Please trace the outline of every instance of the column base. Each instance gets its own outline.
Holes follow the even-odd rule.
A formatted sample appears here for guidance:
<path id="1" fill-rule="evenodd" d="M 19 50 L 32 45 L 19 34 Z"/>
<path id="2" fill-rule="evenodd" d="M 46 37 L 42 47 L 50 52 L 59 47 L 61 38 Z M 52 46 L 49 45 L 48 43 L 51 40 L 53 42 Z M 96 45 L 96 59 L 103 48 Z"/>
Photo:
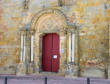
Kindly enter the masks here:
<path id="1" fill-rule="evenodd" d="M 28 74 L 32 74 L 35 73 L 34 62 L 30 62 L 32 63 L 29 63 L 28 68 Z"/>
<path id="2" fill-rule="evenodd" d="M 109 64 L 108 71 L 108 79 L 110 79 L 110 66 Z"/>
<path id="3" fill-rule="evenodd" d="M 66 69 L 66 73 L 65 77 L 78 77 L 78 66 L 74 64 L 67 64 Z"/>
<path id="4" fill-rule="evenodd" d="M 27 75 L 26 74 L 26 64 L 24 63 L 19 63 L 16 68 L 16 75 L 21 76 Z"/>

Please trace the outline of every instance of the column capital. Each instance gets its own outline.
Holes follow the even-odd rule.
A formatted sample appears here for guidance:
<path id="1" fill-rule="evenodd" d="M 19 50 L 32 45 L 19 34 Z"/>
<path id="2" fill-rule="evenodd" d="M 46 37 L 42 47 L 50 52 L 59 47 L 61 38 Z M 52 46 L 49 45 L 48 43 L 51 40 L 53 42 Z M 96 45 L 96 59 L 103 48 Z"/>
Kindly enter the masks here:
<path id="1" fill-rule="evenodd" d="M 73 29 L 69 28 L 68 28 L 67 32 L 70 33 L 75 33 L 75 29 L 71 28 Z"/>
<path id="2" fill-rule="evenodd" d="M 76 27 L 74 26 L 68 26 L 67 32 L 70 33 L 75 33 L 76 29 Z"/>
<path id="3" fill-rule="evenodd" d="M 21 30 L 20 33 L 21 35 L 25 35 L 27 31 L 25 30 Z"/>
<path id="4" fill-rule="evenodd" d="M 35 34 L 35 30 L 31 30 L 29 31 L 31 35 L 34 35 Z"/>

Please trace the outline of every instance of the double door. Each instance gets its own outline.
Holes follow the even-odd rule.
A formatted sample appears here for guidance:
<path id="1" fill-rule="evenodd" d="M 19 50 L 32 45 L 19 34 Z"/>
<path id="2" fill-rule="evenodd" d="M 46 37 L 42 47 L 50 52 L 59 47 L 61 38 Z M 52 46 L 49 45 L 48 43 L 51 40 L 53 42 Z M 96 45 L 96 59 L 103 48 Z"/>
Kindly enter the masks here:
<path id="1" fill-rule="evenodd" d="M 42 67 L 43 71 L 48 72 L 58 72 L 59 68 L 59 61 L 60 57 L 59 50 L 59 35 L 58 35 L 54 33 L 49 33 L 51 34 L 47 34 L 43 37 L 42 46 Z"/>

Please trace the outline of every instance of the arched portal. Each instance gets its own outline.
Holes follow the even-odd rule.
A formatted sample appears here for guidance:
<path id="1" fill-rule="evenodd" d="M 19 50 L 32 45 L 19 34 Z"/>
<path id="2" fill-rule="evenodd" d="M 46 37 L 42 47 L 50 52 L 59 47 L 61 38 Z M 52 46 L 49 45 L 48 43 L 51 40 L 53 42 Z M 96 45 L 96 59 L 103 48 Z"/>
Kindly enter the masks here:
<path id="1" fill-rule="evenodd" d="M 44 32 L 44 31 L 49 29 L 54 30 L 54 29 L 59 30 L 67 28 L 67 21 L 65 16 L 60 10 L 56 9 L 46 9 L 41 11 L 37 14 L 35 14 L 37 15 L 33 18 L 31 26 L 31 29 L 35 30 L 37 32 Z"/>
<path id="2" fill-rule="evenodd" d="M 31 26 L 31 29 L 35 31 L 34 37 L 35 35 L 34 50 L 34 58 L 35 68 L 38 69 L 34 71 L 39 72 L 37 71 L 42 72 L 43 72 L 42 65 L 42 54 L 43 56 L 42 50 L 44 49 L 41 49 L 45 46 L 42 45 L 43 36 L 50 33 L 52 34 L 54 33 L 58 34 L 59 38 L 59 50 L 60 60 L 59 58 L 60 62 L 59 60 L 60 64 L 59 62 L 59 68 L 58 72 L 61 73 L 65 74 L 65 70 L 66 70 L 65 66 L 67 59 L 66 60 L 67 56 L 66 58 L 67 54 L 67 49 L 66 51 L 67 47 L 66 33 L 66 29 L 68 28 L 66 21 L 66 18 L 64 14 L 59 10 L 55 9 L 48 9 L 44 10 L 40 12 L 33 18 Z"/>

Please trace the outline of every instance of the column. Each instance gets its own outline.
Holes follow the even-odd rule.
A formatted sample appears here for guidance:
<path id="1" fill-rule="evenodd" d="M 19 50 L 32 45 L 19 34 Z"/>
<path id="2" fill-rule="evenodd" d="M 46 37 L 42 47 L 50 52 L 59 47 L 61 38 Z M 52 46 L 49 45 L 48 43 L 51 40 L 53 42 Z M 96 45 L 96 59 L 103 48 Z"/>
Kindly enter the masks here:
<path id="1" fill-rule="evenodd" d="M 75 60 L 75 33 L 72 33 L 72 61 L 74 64 Z"/>
<path id="2" fill-rule="evenodd" d="M 25 31 L 21 31 L 21 46 L 20 44 L 21 48 L 20 54 L 21 52 L 20 59 L 20 63 L 17 65 L 16 70 L 16 75 L 18 75 L 22 76 L 23 74 L 23 77 L 26 73 L 26 66 L 25 62 L 26 52 L 26 45 L 25 44 L 26 40 Z"/>
<path id="3" fill-rule="evenodd" d="M 34 35 L 32 33 L 31 38 L 31 62 L 35 61 L 34 60 Z"/>
<path id="4" fill-rule="evenodd" d="M 28 73 L 31 74 L 35 72 L 35 68 L 34 59 L 34 31 L 32 30 L 30 30 L 30 41 L 31 39 L 30 44 L 30 62 L 28 66 Z"/>
<path id="5" fill-rule="evenodd" d="M 20 62 L 24 61 L 23 60 L 23 40 L 24 38 L 22 33 L 21 35 L 21 51 Z"/>
<path id="6" fill-rule="evenodd" d="M 68 58 L 68 62 L 71 62 L 71 58 L 72 52 L 71 51 L 72 47 L 71 42 L 72 44 L 71 33 L 69 33 L 69 45 L 68 54 L 69 54 Z"/>
<path id="7" fill-rule="evenodd" d="M 25 62 L 26 54 L 26 36 L 24 34 L 24 40 L 23 38 L 24 44 L 23 49 L 24 47 L 23 52 L 23 62 Z"/>

